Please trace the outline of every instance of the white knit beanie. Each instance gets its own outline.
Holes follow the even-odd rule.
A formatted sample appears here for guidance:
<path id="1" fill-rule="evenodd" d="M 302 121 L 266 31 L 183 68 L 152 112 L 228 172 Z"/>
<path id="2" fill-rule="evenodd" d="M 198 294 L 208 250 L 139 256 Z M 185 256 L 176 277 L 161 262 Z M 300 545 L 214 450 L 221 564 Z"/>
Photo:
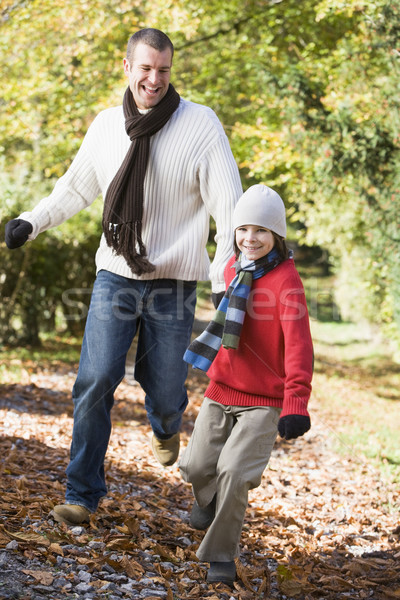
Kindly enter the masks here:
<path id="1" fill-rule="evenodd" d="M 262 184 L 257 184 L 250 187 L 239 199 L 234 210 L 233 217 L 233 226 L 235 230 L 239 227 L 245 225 L 256 225 L 263 227 L 272 231 L 284 238 L 286 237 L 286 228 L 285 207 L 282 199 L 274 190 Z"/>

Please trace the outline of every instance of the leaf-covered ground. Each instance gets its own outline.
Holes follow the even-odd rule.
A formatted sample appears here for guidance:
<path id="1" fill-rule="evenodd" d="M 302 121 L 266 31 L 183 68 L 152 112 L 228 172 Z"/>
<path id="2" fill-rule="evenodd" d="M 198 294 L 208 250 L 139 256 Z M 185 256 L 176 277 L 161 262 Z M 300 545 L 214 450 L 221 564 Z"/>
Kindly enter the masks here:
<path id="1" fill-rule="evenodd" d="M 75 375 L 74 370 L 62 363 L 46 369 L 28 361 L 21 383 L 0 386 L 0 598 L 94 598 L 239 599 L 364 599 L 384 600 L 400 598 L 400 548 L 399 491 L 394 484 L 382 480 L 378 472 L 361 457 L 335 454 L 333 440 L 336 426 L 334 414 L 323 413 L 316 400 L 329 390 L 319 388 L 318 374 L 314 381 L 315 394 L 311 403 L 313 427 L 303 438 L 290 442 L 278 441 L 260 487 L 251 492 L 242 538 L 242 549 L 234 590 L 222 585 L 208 586 L 204 581 L 207 565 L 196 560 L 195 552 L 203 534 L 189 528 L 188 521 L 192 500 L 189 486 L 181 480 L 177 466 L 163 469 L 153 457 L 150 448 L 151 436 L 144 408 L 142 391 L 129 374 L 118 390 L 113 415 L 113 431 L 106 464 L 109 493 L 87 526 L 70 529 L 47 518 L 53 505 L 63 501 L 66 468 L 72 428 L 72 408 L 70 394 Z M 207 378 L 201 373 L 190 371 L 188 382 L 190 405 L 184 417 L 182 446 L 186 446 L 203 394 Z M 112 573 L 112 585 L 106 573 Z"/>

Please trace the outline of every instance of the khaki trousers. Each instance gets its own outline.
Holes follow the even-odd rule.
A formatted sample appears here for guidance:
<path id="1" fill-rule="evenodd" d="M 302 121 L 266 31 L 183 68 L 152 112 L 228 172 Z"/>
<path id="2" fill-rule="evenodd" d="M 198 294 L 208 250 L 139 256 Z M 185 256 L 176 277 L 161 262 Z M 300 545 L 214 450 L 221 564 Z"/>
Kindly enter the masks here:
<path id="1" fill-rule="evenodd" d="M 192 484 L 193 494 L 200 507 L 208 505 L 217 493 L 217 497 L 215 518 L 206 533 L 197 551 L 197 557 L 204 562 L 230 561 L 239 555 L 239 543 L 248 500 L 248 491 L 260 485 L 262 475 L 268 463 L 277 435 L 277 426 L 281 410 L 275 407 L 259 406 L 254 407 L 226 406 L 205 397 L 199 412 L 192 435 L 179 463 L 180 472 L 184 480 Z"/>

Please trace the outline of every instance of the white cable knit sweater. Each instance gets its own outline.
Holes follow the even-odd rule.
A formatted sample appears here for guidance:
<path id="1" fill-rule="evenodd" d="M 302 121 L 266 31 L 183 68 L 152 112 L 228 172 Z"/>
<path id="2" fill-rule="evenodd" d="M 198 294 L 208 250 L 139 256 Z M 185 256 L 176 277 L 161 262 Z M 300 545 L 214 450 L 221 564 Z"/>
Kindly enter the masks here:
<path id="1" fill-rule="evenodd" d="M 224 267 L 232 253 L 233 235 L 231 217 L 234 206 L 242 192 L 238 169 L 222 126 L 215 113 L 210 108 L 181 99 L 179 107 L 164 127 L 151 138 L 149 159 L 144 185 L 143 239 L 150 261 L 157 268 L 153 273 L 141 275 L 140 279 L 170 278 L 186 280 L 202 280 L 211 279 L 213 292 L 225 290 L 223 274 Z M 30 212 L 23 212 L 19 218 L 29 221 L 34 228 L 28 239 L 33 240 L 39 233 L 58 225 L 89 205 L 101 194 L 104 200 L 107 189 L 123 160 L 131 142 L 125 131 L 123 111 L 121 106 L 104 110 L 94 119 L 70 168 L 57 182 L 51 194 L 45 198 Z M 104 269 L 128 278 L 138 278 L 130 270 L 124 258 L 114 253 L 102 236 L 96 256 L 96 271 Z M 217 228 L 216 240 L 217 246 L 215 258 L 211 266 L 205 247 L 209 229 L 209 214 L 213 215 Z"/>

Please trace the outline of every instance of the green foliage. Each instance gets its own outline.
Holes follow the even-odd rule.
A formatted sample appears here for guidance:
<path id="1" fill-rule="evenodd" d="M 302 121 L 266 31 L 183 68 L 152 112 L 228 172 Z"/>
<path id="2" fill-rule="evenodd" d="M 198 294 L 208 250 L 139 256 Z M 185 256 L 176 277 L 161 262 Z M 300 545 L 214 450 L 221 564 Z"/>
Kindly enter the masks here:
<path id="1" fill-rule="evenodd" d="M 138 27 L 141 10 L 132 3 L 100 0 L 93 2 L 81 2 L 77 0 L 69 0 L 67 9 L 63 1 L 33 0 L 28 3 L 11 4 L 9 8 L 3 11 L 1 21 L 0 58 L 3 77 L 1 112 L 0 143 L 3 147 L 8 166 L 18 169 L 21 164 L 31 174 L 40 172 L 43 178 L 60 176 L 71 161 L 90 122 L 99 109 L 105 105 L 123 82 L 122 62 L 128 38 L 133 28 Z"/>
<path id="2" fill-rule="evenodd" d="M 399 64 L 392 37 L 393 32 L 400 22 L 400 11 L 393 3 L 372 3 L 359 15 L 357 30 L 344 38 L 325 61 L 329 79 L 321 96 L 321 107 L 307 113 L 308 125 L 293 138 L 299 153 L 305 157 L 297 181 L 291 181 L 290 192 L 297 196 L 297 216 L 306 226 L 305 237 L 309 243 L 318 243 L 329 249 L 334 258 L 339 276 L 338 300 L 349 317 L 363 316 L 383 325 L 386 332 L 399 341 L 400 317 L 398 301 L 400 288 L 399 254 L 400 250 L 399 175 Z M 390 27 L 385 26 L 388 13 L 391 17 Z"/>
<path id="3" fill-rule="evenodd" d="M 298 224 L 299 239 L 309 244 L 317 244 L 327 249 L 338 274 L 337 299 L 343 314 L 350 318 L 365 317 L 381 325 L 391 337 L 400 341 L 400 275 L 399 146 L 400 138 L 398 33 L 400 25 L 399 6 L 392 1 L 364 2 L 352 1 L 296 2 L 288 0 L 283 3 L 229 2 L 219 12 L 211 2 L 212 10 L 202 15 L 194 38 L 182 44 L 186 71 L 181 80 L 195 99 L 212 105 L 223 119 L 241 167 L 245 188 L 259 180 L 277 188 L 286 200 L 290 219 Z"/>
<path id="4" fill-rule="evenodd" d="M 12 213 L 14 198 L 18 195 L 25 210 L 34 204 L 70 163 L 93 116 L 101 108 L 120 102 L 125 83 L 121 62 L 129 35 L 140 26 L 156 26 L 168 32 L 176 47 L 172 82 L 186 98 L 212 106 L 223 122 L 242 173 L 244 188 L 260 180 L 278 189 L 287 203 L 288 215 L 301 241 L 322 246 L 328 251 L 339 278 L 337 299 L 343 314 L 354 319 L 362 315 L 380 324 L 400 344 L 400 226 L 399 195 L 400 91 L 398 38 L 400 29 L 400 9 L 395 0 L 284 0 L 277 2 L 262 0 L 199 0 L 149 0 L 138 3 L 113 0 L 70 0 L 67 11 L 61 1 L 33 0 L 28 3 L 6 3 L 1 16 L 0 62 L 3 76 L 0 110 L 0 142 L 10 183 L 0 183 L 1 199 L 7 198 L 7 214 Z M 62 244 L 81 242 L 80 232 L 87 221 L 77 217 L 74 239 L 67 225 Z M 59 241 L 59 233 L 52 232 L 50 236 Z"/>
<path id="5" fill-rule="evenodd" d="M 13 251 L 8 251 L 3 243 L 0 249 L 0 289 L 2 300 L 0 311 L 0 342 L 10 345 L 21 344 L 36 346 L 40 344 L 40 333 L 53 330 L 57 328 L 67 331 L 72 335 L 82 335 L 89 298 L 94 278 L 94 255 L 98 245 L 99 235 L 95 225 L 86 221 L 88 225 L 85 238 L 81 235 L 75 238 L 74 231 L 80 231 L 86 220 L 75 218 L 70 221 L 68 228 L 60 227 L 56 233 L 51 231 L 40 236 L 33 242 Z"/>
<path id="6" fill-rule="evenodd" d="M 125 85 L 122 66 L 126 45 L 133 28 L 138 27 L 144 3 L 136 7 L 132 2 L 99 0 L 95 2 L 68 1 L 68 10 L 62 1 L 34 0 L 28 3 L 8 3 L 1 12 L 0 63 L 3 80 L 0 104 L 0 147 L 3 155 L 2 168 L 4 175 L 0 183 L 1 206 L 0 211 L 2 240 L 6 222 L 24 210 L 28 210 L 50 191 L 56 180 L 69 166 L 94 115 L 105 106 L 116 103 L 115 96 L 120 97 Z M 52 328 L 59 322 L 72 333 L 81 333 L 90 289 L 94 278 L 94 256 L 100 236 L 100 206 L 96 205 L 58 228 L 40 236 L 32 243 L 11 252 L 2 244 L 0 248 L 0 289 L 3 301 L 0 316 L 0 342 L 36 344 L 40 342 L 39 333 Z"/>

